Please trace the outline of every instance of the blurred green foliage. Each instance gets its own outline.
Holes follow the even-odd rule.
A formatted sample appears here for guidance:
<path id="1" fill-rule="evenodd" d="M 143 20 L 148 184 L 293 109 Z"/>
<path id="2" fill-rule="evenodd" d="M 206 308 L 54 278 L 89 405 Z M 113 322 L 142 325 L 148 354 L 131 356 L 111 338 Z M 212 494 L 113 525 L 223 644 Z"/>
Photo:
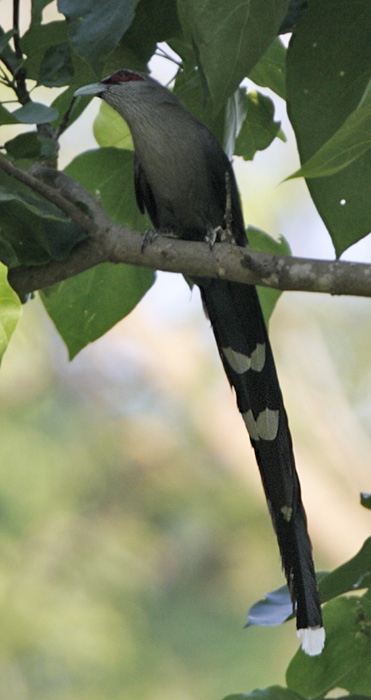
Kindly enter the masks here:
<path id="1" fill-rule="evenodd" d="M 295 643 L 291 622 L 286 630 L 243 630 L 246 610 L 263 589 L 279 581 L 278 560 L 267 514 L 241 484 L 240 476 L 229 472 L 221 460 L 211 458 L 209 447 L 194 426 L 181 396 L 168 397 L 156 380 L 141 379 L 135 359 L 116 368 L 112 355 L 99 366 L 95 354 L 82 356 L 68 366 L 61 360 L 64 352 L 40 312 L 39 303 L 34 301 L 25 306 L 25 318 L 15 334 L 13 352 L 5 357 L 0 402 L 1 466 L 0 475 L 0 696 L 12 700 L 71 700 L 117 698 L 138 700 L 215 698 L 259 683 L 263 663 L 266 683 L 283 679 L 284 669 Z"/>

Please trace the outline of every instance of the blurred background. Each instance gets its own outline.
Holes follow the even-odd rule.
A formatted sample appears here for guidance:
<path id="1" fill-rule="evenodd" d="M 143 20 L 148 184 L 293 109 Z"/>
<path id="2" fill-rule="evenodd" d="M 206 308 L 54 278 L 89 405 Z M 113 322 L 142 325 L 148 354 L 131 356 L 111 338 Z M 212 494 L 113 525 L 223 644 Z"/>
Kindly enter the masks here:
<path id="1" fill-rule="evenodd" d="M 298 645 L 293 621 L 281 628 L 243 629 L 247 609 L 267 592 L 284 584 L 279 557 L 252 450 L 225 376 L 196 291 L 191 292 L 181 276 L 160 273 L 156 284 L 130 316 L 68 363 L 67 352 L 37 297 L 24 306 L 23 316 L 2 363 L 0 384 L 0 697 L 9 700 L 116 700 L 219 700 L 225 695 L 283 682 L 288 661 Z M 330 570 L 355 554 L 370 531 L 370 513 L 359 506 L 359 491 L 371 491 L 371 422 L 371 300 L 288 293 L 282 294 L 270 324 L 270 333 L 292 431 L 317 568 Z M 302 181 L 281 182 L 299 166 L 294 141 L 281 101 L 274 99 L 288 143 L 277 140 L 250 163 L 235 161 L 246 221 L 276 236 L 285 235 L 295 255 L 333 258 L 331 242 Z M 91 126 L 100 104 L 94 99 L 84 115 L 63 137 L 61 168 L 86 149 L 95 147 Z M 349 249 L 343 258 L 362 261 L 371 259 L 370 238 Z M 151 66 L 154 76 L 166 84 L 174 68 L 157 58 Z M 11 26 L 11 2 L 1 0 L 1 11 L 5 30 Z M 56 91 L 37 88 L 40 100 L 51 101 Z M 57 18 L 54 3 L 45 9 L 45 21 Z M 2 142 L 20 132 L 3 126 Z M 25 4 L 23 26 L 30 20 Z"/>

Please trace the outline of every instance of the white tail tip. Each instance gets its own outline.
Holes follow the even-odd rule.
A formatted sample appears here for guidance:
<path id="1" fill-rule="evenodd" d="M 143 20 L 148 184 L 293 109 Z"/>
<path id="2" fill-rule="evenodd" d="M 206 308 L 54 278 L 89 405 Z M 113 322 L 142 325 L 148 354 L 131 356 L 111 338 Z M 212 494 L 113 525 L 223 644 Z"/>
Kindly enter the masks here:
<path id="1" fill-rule="evenodd" d="M 314 656 L 319 655 L 322 651 L 324 647 L 325 641 L 325 631 L 323 627 L 312 627 L 314 628 L 297 629 L 297 635 L 301 640 L 301 647 L 304 652 L 310 656 Z"/>

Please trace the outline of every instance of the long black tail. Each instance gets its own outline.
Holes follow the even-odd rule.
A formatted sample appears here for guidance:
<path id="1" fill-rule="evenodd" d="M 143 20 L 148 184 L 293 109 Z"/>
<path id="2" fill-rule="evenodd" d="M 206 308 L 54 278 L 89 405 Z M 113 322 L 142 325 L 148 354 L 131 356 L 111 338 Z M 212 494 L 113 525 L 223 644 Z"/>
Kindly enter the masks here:
<path id="1" fill-rule="evenodd" d="M 296 470 L 290 433 L 271 348 L 256 289 L 252 286 L 211 279 L 195 279 L 200 288 L 204 305 L 212 325 L 221 358 L 229 381 L 236 393 L 237 403 L 248 431 L 254 449 L 279 546 L 282 562 L 294 608 L 297 612 L 297 627 L 302 638 L 302 647 L 308 654 L 319 654 L 323 647 L 324 637 L 321 612 L 305 512 L 301 499 L 300 484 Z"/>

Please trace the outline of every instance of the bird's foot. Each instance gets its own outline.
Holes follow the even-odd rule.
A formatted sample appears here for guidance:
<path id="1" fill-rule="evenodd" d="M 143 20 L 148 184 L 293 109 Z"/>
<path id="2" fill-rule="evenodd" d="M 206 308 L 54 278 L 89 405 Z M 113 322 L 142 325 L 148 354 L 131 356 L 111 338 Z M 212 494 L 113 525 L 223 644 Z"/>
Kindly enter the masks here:
<path id="1" fill-rule="evenodd" d="M 158 231 L 154 229 L 150 229 L 146 231 L 145 230 L 143 237 L 141 248 L 141 253 L 145 253 L 144 252 L 147 247 L 148 246 L 153 244 L 153 243 L 159 235 Z"/>
<path id="2" fill-rule="evenodd" d="M 141 249 L 142 254 L 148 246 L 152 244 L 160 235 L 165 237 L 178 238 L 171 229 L 150 229 L 144 232 Z"/>
<path id="3" fill-rule="evenodd" d="M 218 226 L 214 228 L 209 227 L 207 230 L 204 241 L 209 245 L 210 250 L 213 250 L 215 243 L 220 241 L 223 240 L 224 229 L 220 226 Z"/>

